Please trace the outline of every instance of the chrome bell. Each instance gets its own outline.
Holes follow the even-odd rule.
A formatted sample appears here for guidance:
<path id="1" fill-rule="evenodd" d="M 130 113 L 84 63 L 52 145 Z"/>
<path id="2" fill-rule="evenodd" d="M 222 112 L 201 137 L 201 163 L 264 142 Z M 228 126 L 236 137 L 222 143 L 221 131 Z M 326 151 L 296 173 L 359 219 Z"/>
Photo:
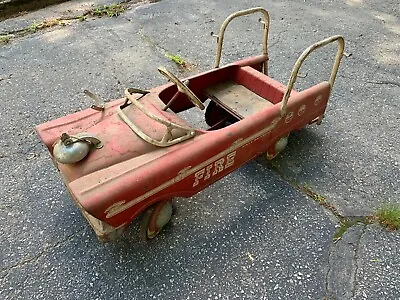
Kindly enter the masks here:
<path id="1" fill-rule="evenodd" d="M 84 133 L 80 133 L 74 136 L 71 136 L 64 132 L 54 146 L 53 151 L 53 155 L 57 162 L 65 164 L 72 164 L 80 161 L 87 156 L 91 149 L 94 148 L 100 149 L 103 146 L 100 140 L 96 137 L 90 134 Z"/>

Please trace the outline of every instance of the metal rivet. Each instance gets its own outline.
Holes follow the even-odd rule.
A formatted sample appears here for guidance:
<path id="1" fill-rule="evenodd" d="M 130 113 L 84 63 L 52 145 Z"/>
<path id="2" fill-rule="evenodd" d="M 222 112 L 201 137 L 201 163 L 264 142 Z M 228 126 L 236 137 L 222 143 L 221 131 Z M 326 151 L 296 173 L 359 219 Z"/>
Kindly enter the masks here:
<path id="1" fill-rule="evenodd" d="M 323 97 L 322 95 L 318 95 L 315 100 L 314 102 L 315 106 L 319 105 Z"/>
<path id="2" fill-rule="evenodd" d="M 292 121 L 293 117 L 293 112 L 290 112 L 286 115 L 285 119 L 285 123 L 290 123 Z"/>
<path id="3" fill-rule="evenodd" d="M 298 117 L 299 116 L 303 115 L 306 109 L 306 105 L 302 105 L 299 109 L 297 115 L 298 113 Z"/>

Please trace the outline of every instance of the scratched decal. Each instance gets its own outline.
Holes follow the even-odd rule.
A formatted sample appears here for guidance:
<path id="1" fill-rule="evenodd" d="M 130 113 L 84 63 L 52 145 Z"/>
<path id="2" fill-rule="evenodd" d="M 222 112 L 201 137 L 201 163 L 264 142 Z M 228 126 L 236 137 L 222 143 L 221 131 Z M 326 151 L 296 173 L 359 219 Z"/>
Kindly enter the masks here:
<path id="1" fill-rule="evenodd" d="M 231 152 L 225 156 L 217 160 L 196 172 L 194 175 L 194 180 L 193 187 L 197 186 L 198 185 L 200 181 L 205 181 L 216 175 L 226 169 L 232 166 L 233 166 L 236 153 L 236 151 L 232 151 L 234 152 Z"/>

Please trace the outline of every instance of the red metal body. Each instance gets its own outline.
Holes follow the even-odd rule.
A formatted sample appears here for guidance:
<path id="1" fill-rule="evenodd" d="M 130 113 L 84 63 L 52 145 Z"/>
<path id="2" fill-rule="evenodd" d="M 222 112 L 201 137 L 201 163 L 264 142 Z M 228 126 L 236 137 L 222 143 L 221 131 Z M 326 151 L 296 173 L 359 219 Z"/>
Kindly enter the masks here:
<path id="1" fill-rule="evenodd" d="M 52 155 L 54 146 L 62 133 L 75 134 L 86 132 L 97 136 L 103 144 L 103 148 L 93 150 L 81 161 L 71 164 L 62 164 L 53 159 L 63 178 L 72 196 L 94 229 L 101 240 L 107 241 L 118 235 L 141 213 L 150 206 L 161 201 L 168 201 L 174 197 L 188 197 L 193 195 L 262 153 L 266 153 L 272 158 L 278 153 L 277 142 L 288 136 L 291 131 L 300 129 L 308 124 L 321 119 L 325 112 L 332 85 L 327 80 L 299 93 L 292 90 L 284 111 L 282 111 L 282 101 L 287 87 L 264 74 L 261 70 L 268 59 L 267 54 L 250 58 L 188 78 L 185 82 L 192 92 L 204 103 L 207 99 L 211 99 L 205 113 L 205 119 L 210 128 L 206 130 L 194 129 L 193 137 L 167 147 L 159 147 L 146 141 L 133 131 L 118 115 L 117 110 L 126 100 L 120 99 L 108 103 L 102 112 L 90 108 L 37 126 L 40 137 Z M 192 126 L 179 117 L 178 113 L 194 107 L 186 94 L 179 92 L 175 83 L 170 83 L 153 89 L 138 100 L 144 108 L 161 118 L 170 122 L 190 128 Z M 159 141 L 164 136 L 165 128 L 159 123 L 145 115 L 133 106 L 125 108 L 125 113 L 139 127 Z M 245 109 L 232 109 L 221 100 L 211 93 L 224 88 L 237 92 L 237 103 L 245 103 Z M 253 98 L 254 102 L 240 96 L 243 90 Z M 173 97 L 168 110 L 163 110 Z"/>

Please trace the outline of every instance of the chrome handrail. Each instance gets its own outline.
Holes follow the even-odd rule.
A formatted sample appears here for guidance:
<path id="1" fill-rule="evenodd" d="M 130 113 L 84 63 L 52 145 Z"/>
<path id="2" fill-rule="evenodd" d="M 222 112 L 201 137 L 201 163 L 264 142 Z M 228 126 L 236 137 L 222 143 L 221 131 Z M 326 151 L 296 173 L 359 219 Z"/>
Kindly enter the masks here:
<path id="1" fill-rule="evenodd" d="M 310 46 L 300 55 L 295 64 L 291 73 L 287 86 L 286 90 L 283 97 L 281 107 L 280 109 L 282 118 L 285 114 L 286 116 L 286 111 L 287 103 L 297 77 L 298 77 L 298 72 L 301 66 L 307 57 L 315 50 L 336 41 L 338 42 L 338 49 L 335 58 L 329 81 L 330 89 L 331 91 L 334 84 L 340 63 L 342 58 L 344 54 L 344 41 L 343 37 L 339 35 L 335 35 L 320 41 Z"/>
<path id="2" fill-rule="evenodd" d="M 269 20 L 270 20 L 268 11 L 261 7 L 253 8 L 236 12 L 227 17 L 221 26 L 219 33 L 217 37 L 217 50 L 216 59 L 215 63 L 214 68 L 219 68 L 222 51 L 222 48 L 224 37 L 225 30 L 229 23 L 234 19 L 238 17 L 260 12 L 263 14 L 264 18 L 263 41 L 262 40 L 263 46 L 263 50 L 262 54 L 268 56 L 267 42 L 268 38 L 269 26 Z M 266 59 L 263 63 L 262 71 L 264 74 L 268 74 L 268 63 Z"/>

